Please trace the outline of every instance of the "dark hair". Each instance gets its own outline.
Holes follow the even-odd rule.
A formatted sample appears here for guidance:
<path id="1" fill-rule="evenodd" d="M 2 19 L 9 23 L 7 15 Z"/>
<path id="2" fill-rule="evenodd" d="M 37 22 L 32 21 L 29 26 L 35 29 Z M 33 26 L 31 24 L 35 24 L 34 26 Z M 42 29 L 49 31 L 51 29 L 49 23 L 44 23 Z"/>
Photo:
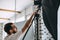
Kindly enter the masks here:
<path id="1" fill-rule="evenodd" d="M 12 28 L 11 25 L 14 23 L 7 23 L 6 25 L 5 23 L 4 30 L 7 34 L 10 34 L 9 30 L 13 29 Z"/>

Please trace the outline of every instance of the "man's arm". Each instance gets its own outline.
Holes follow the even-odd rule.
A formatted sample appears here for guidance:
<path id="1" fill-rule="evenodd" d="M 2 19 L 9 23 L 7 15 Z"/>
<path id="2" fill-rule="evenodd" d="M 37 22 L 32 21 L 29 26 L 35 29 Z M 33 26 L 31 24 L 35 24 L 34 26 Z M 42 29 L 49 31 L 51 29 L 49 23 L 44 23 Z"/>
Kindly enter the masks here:
<path id="1" fill-rule="evenodd" d="M 35 14 L 34 12 L 31 17 L 30 17 L 28 21 L 27 19 L 27 21 L 22 29 L 22 33 L 24 33 L 24 32 L 29 26 L 31 22 L 33 17 Z"/>
<path id="2" fill-rule="evenodd" d="M 23 30 L 21 30 L 16 33 L 12 35 L 12 39 L 17 40 L 20 36 L 23 32 L 24 34 L 24 32 L 29 26 L 32 22 L 32 19 L 35 14 L 35 12 L 34 12 L 27 22 L 25 24 L 23 28 L 21 29 Z"/>
<path id="3" fill-rule="evenodd" d="M 32 19 L 35 14 L 34 12 L 29 19 L 29 21 L 28 19 L 21 31 L 19 31 L 11 36 L 12 40 L 17 40 L 20 36 L 23 32 L 24 33 L 25 30 L 31 25 Z"/>

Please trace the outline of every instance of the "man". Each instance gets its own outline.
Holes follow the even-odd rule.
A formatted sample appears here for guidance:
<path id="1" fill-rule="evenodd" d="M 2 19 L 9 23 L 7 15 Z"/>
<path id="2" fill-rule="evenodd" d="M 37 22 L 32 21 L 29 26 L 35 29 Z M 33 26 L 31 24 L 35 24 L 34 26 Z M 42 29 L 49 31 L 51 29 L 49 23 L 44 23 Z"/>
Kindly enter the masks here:
<path id="1" fill-rule="evenodd" d="M 17 27 L 13 24 L 15 23 L 7 23 L 4 28 L 4 31 L 8 34 L 5 38 L 4 40 L 18 40 L 21 34 L 24 33 L 27 28 L 28 28 L 32 21 L 32 19 L 35 14 L 34 12 L 28 21 L 27 21 L 21 31 L 17 31 Z"/>
<path id="2" fill-rule="evenodd" d="M 43 16 L 44 22 L 47 28 L 52 35 L 55 40 L 59 40 L 57 38 L 57 14 L 60 2 L 60 0 L 42 0 L 42 6 Z"/>

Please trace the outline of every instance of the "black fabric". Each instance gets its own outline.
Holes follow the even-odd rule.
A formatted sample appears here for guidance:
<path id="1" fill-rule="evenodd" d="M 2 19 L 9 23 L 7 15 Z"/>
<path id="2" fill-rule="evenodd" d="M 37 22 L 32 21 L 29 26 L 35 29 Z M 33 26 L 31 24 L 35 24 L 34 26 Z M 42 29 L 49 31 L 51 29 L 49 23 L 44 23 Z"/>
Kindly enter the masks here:
<path id="1" fill-rule="evenodd" d="M 41 5 L 41 1 L 43 0 L 34 0 L 34 5 Z"/>
<path id="2" fill-rule="evenodd" d="M 57 15 L 58 17 L 57 13 L 59 6 L 60 0 L 42 0 L 42 6 L 43 16 L 44 22 L 47 28 L 52 35 L 55 40 L 57 40 Z"/>

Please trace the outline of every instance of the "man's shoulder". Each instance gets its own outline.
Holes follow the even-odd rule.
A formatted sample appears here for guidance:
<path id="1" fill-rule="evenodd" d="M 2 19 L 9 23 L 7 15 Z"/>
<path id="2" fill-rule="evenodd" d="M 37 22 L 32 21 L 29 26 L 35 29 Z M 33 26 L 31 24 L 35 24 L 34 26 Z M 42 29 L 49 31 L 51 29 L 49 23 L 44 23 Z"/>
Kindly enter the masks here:
<path id="1" fill-rule="evenodd" d="M 3 39 L 6 40 L 8 39 L 8 36 L 7 36 Z"/>
<path id="2" fill-rule="evenodd" d="M 8 40 L 8 39 L 12 38 L 13 34 L 9 36 L 8 34 L 4 39 L 4 40 Z"/>

